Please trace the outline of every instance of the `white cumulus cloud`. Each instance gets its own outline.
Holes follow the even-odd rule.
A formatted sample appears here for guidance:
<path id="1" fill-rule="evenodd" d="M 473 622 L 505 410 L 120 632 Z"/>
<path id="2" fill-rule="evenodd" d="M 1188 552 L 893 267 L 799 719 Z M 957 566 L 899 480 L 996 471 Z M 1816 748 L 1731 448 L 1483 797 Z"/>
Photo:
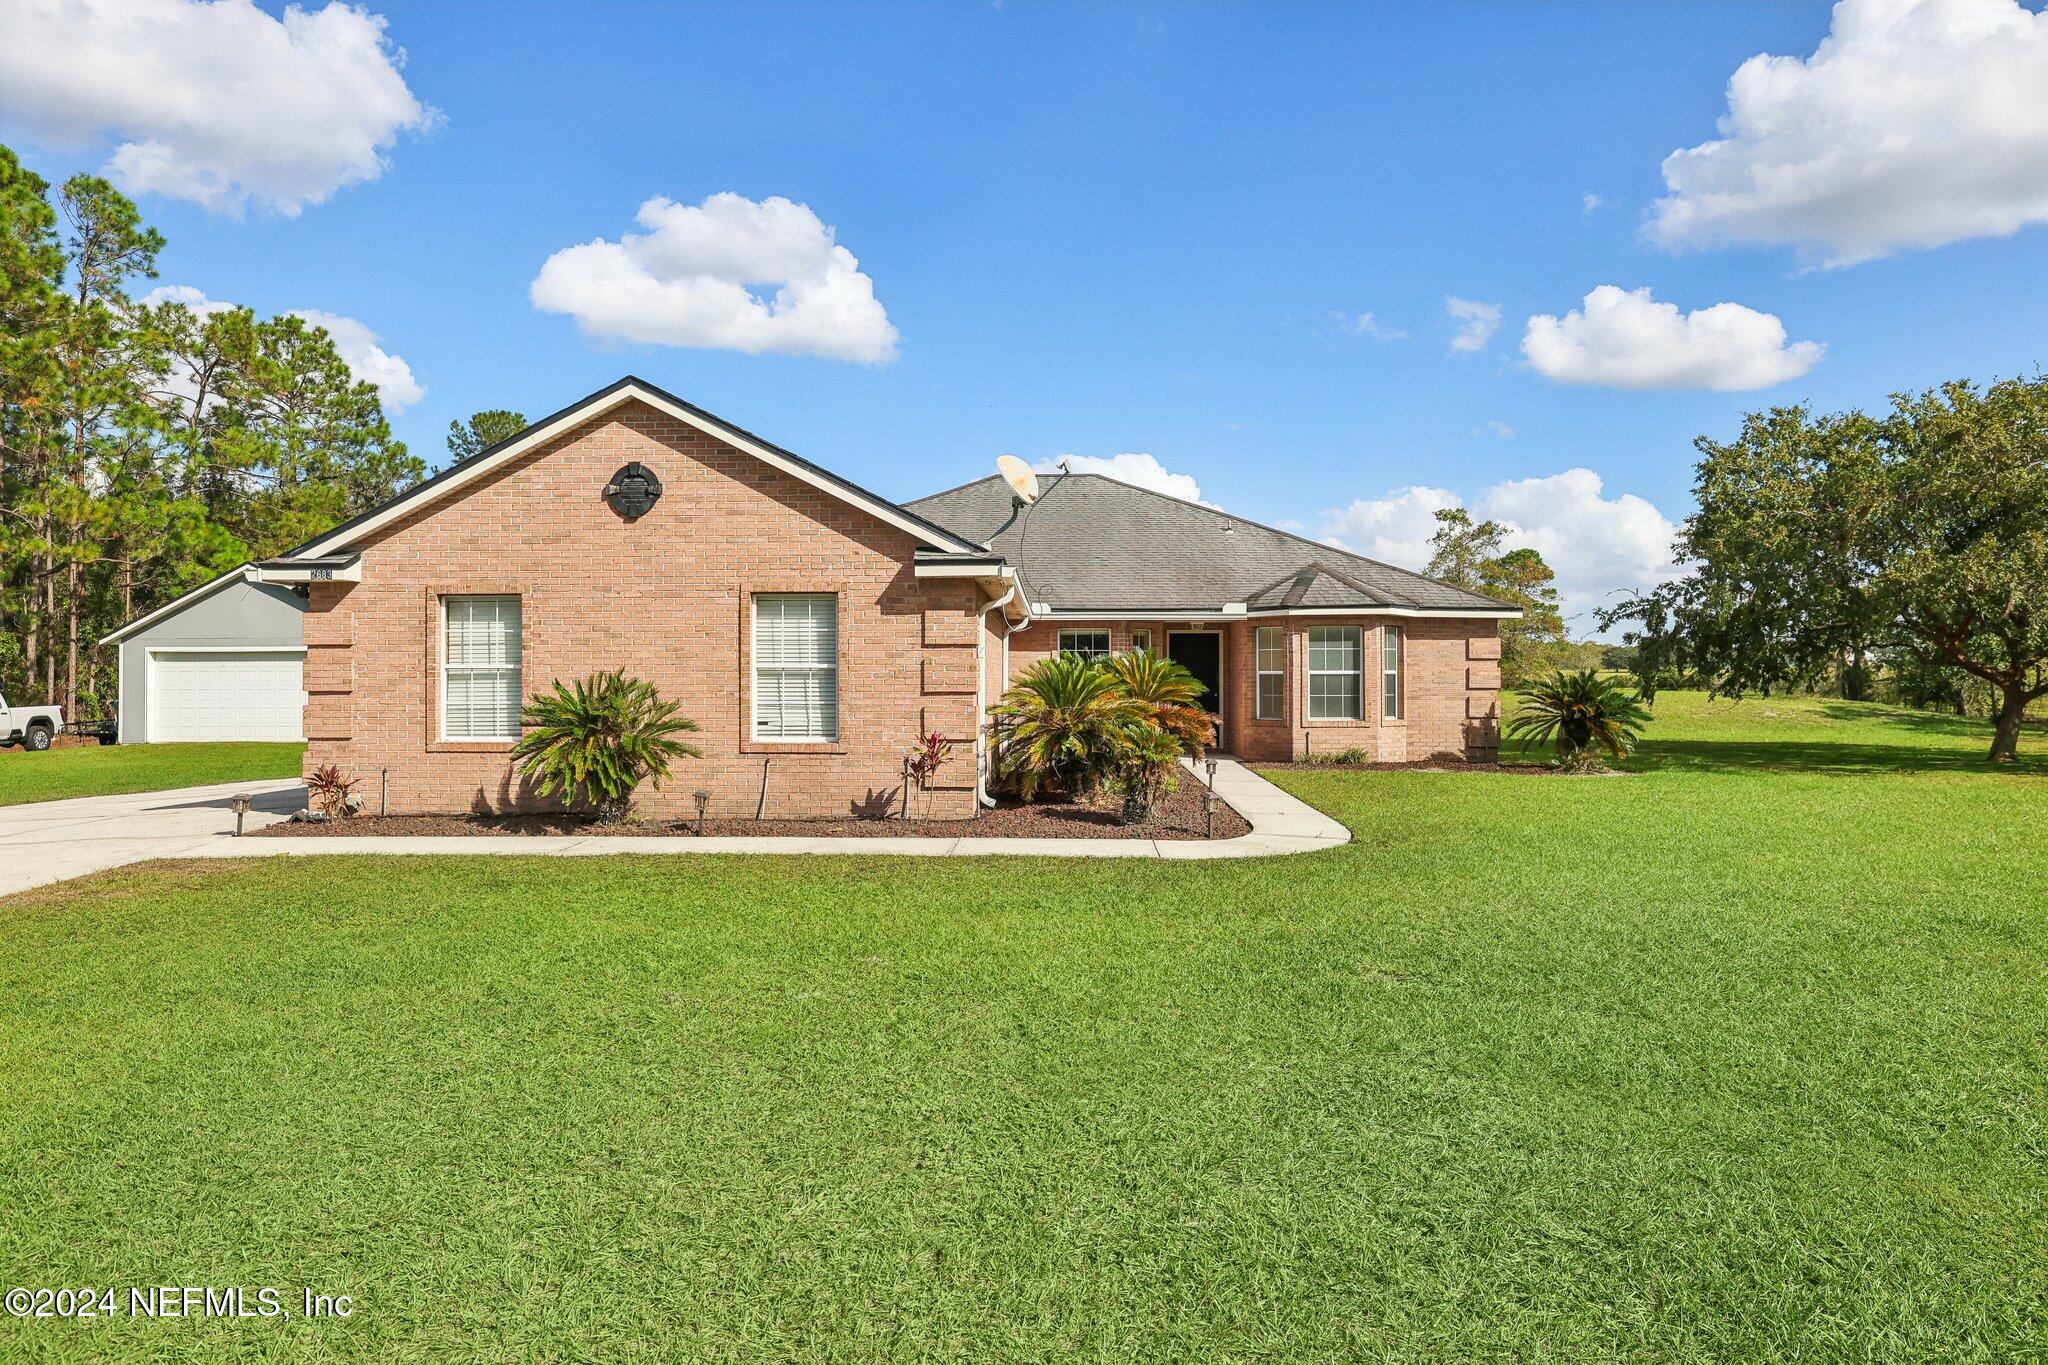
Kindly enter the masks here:
<path id="1" fill-rule="evenodd" d="M 1507 546 L 1535 548 L 1558 576 L 1556 582 L 1573 634 L 1588 635 L 1597 629 L 1591 612 L 1620 600 L 1618 594 L 1648 589 L 1676 574 L 1671 548 L 1679 527 L 1648 501 L 1634 494 L 1606 495 L 1602 478 L 1590 469 L 1572 468 L 1556 475 L 1497 483 L 1472 501 L 1468 509 L 1476 520 L 1492 519 L 1505 525 Z M 1438 509 L 1466 505 L 1457 493 L 1443 488 L 1411 486 L 1377 499 L 1361 499 L 1321 515 L 1322 538 L 1340 547 L 1420 572 L 1429 562 Z"/>
<path id="2" fill-rule="evenodd" d="M 1445 301 L 1446 313 L 1459 324 L 1451 340 L 1451 350 L 1460 353 L 1474 353 L 1485 350 L 1501 323 L 1501 308 L 1497 305 L 1447 295 Z"/>
<path id="3" fill-rule="evenodd" d="M 1098 474 L 1129 484 L 1192 502 L 1204 503 L 1197 480 L 1193 476 L 1169 471 L 1152 453 L 1117 453 L 1108 457 L 1070 454 L 1036 461 L 1032 467 L 1042 474 L 1051 474 L 1064 467 L 1069 473 Z"/>
<path id="4" fill-rule="evenodd" d="M 354 318 L 315 309 L 293 309 L 287 311 L 326 331 L 353 379 L 377 386 L 383 406 L 393 414 L 423 399 L 427 390 L 417 382 L 406 359 L 383 349 L 381 336 Z M 202 317 L 235 307 L 230 303 L 210 298 L 203 291 L 188 285 L 165 285 L 152 289 L 140 299 L 145 306 L 179 303 Z"/>
<path id="5" fill-rule="evenodd" d="M 1791 245 L 1811 260 L 1835 267 L 1969 238 L 2006 235 L 2048 219 L 2048 15 L 2009 0 L 1843 0 L 1835 8 L 1829 34 L 1809 57 L 1758 55 L 1744 62 L 1729 81 L 1719 138 L 1671 153 L 1661 167 L 1669 194 L 1656 203 L 1646 229 L 1664 246 Z"/>
<path id="6" fill-rule="evenodd" d="M 1388 563 L 1419 570 L 1431 557 L 1430 541 L 1436 530 L 1435 512 L 1460 505 L 1461 499 L 1449 490 L 1418 485 L 1400 489 L 1378 499 L 1357 499 L 1344 508 L 1323 512 L 1320 536 L 1333 544 Z"/>
<path id="7" fill-rule="evenodd" d="M 859 263 L 809 207 L 778 196 L 757 202 L 727 191 L 692 206 L 655 196 L 641 205 L 635 220 L 644 231 L 569 247 L 551 254 L 530 287 L 531 301 L 540 310 L 569 315 L 592 338 L 669 346 L 807 355 L 876 364 L 894 359 L 898 336 Z"/>
<path id="8" fill-rule="evenodd" d="M 355 379 L 378 387 L 384 407 L 395 413 L 425 397 L 425 389 L 417 383 L 407 361 L 383 349 L 380 336 L 356 319 L 315 309 L 295 309 L 290 312 L 327 331 L 342 359 Z"/>
<path id="9" fill-rule="evenodd" d="M 1582 307 L 1563 316 L 1537 315 L 1529 318 L 1521 348 L 1532 368 L 1559 383 L 1641 389 L 1698 389 L 1736 391 L 1760 388 L 1801 376 L 1821 360 L 1825 346 L 1808 340 L 1788 344 L 1786 328 L 1776 316 L 1732 303 L 1721 303 L 1683 315 L 1675 305 L 1654 300 L 1648 287 L 1629 291 L 1603 284 L 1586 295 Z"/>
<path id="10" fill-rule="evenodd" d="M 400 134 L 430 128 L 439 115 L 414 96 L 400 72 L 404 56 L 387 41 L 384 18 L 352 5 L 334 2 L 316 11 L 290 6 L 275 18 L 247 0 L 0 0 L 0 116 L 33 137 L 67 145 L 115 144 L 104 169 L 111 180 L 132 194 L 154 193 L 198 203 L 212 212 L 239 213 L 250 203 L 292 217 L 344 187 L 377 178 Z"/>
<path id="11" fill-rule="evenodd" d="M 1620 595 L 1650 588 L 1676 575 L 1671 548 L 1680 528 L 1651 503 L 1633 493 L 1607 497 L 1601 476 L 1582 466 L 1549 476 L 1503 482 L 1491 488 L 1478 500 L 1477 513 L 1512 527 L 1511 545 L 1527 545 L 1537 550 L 1554 571 L 1567 614 L 1581 617 L 1571 623 L 1575 633 L 1590 633 L 1596 624 L 1586 612 L 1621 601 Z"/>

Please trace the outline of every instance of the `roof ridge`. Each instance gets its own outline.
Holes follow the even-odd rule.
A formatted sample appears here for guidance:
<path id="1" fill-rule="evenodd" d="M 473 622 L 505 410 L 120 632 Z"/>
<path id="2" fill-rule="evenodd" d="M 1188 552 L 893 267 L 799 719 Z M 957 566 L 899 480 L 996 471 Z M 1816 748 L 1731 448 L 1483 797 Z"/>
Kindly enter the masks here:
<path id="1" fill-rule="evenodd" d="M 1083 471 L 1066 476 L 1101 479 L 1153 497 L 1214 514 L 1295 542 L 1316 550 L 1330 552 L 1374 566 L 1475 597 L 1485 596 L 1420 572 L 1404 568 L 1251 519 L 1215 505 L 1182 498 L 1094 471 Z M 962 488 L 982 481 L 976 480 Z"/>

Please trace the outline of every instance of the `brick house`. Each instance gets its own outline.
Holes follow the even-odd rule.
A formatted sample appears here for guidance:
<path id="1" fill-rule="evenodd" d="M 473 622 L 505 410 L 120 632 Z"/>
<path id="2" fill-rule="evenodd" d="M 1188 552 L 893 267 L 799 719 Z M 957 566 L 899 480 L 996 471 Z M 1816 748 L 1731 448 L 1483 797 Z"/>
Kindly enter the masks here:
<path id="1" fill-rule="evenodd" d="M 930 799 L 933 816 L 971 818 L 987 769 L 985 712 L 1016 671 L 1062 647 L 1093 655 L 1143 644 L 1182 660 L 1215 692 L 1227 752 L 1275 759 L 1356 747 L 1383 760 L 1490 754 L 1496 741 L 1500 603 L 1208 509 L 1092 476 L 1057 477 L 1026 507 L 995 477 L 912 503 L 896 505 L 642 381 L 628 377 L 252 572 L 257 580 L 304 590 L 306 769 L 335 763 L 395 812 L 499 810 L 537 804 L 510 763 L 521 699 L 554 683 L 617 667 L 652 682 L 700 726 L 695 758 L 662 791 L 642 790 L 638 805 L 650 814 L 686 814 L 701 787 L 718 814 L 835 815 L 887 808 L 900 786 L 904 754 L 933 730 L 957 742 Z"/>

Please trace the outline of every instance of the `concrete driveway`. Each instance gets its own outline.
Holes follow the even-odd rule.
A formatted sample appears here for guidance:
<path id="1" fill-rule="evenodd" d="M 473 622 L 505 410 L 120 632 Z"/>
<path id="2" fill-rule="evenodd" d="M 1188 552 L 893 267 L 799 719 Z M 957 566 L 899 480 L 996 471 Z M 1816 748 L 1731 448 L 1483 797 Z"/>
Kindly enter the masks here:
<path id="1" fill-rule="evenodd" d="M 0 807 L 0 896 L 113 867 L 149 859 L 188 856 L 218 847 L 235 826 L 230 799 L 240 792 L 254 797 L 247 829 L 273 823 L 307 804 L 303 782 L 297 779 L 274 779 L 143 793 L 69 799 Z"/>

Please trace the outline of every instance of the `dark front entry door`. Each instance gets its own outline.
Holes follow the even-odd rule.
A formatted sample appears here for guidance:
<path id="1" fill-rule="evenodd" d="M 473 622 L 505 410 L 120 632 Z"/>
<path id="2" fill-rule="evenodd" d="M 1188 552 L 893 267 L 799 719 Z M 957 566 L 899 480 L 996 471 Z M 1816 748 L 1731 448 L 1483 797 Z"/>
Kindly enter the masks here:
<path id="1" fill-rule="evenodd" d="M 1168 634 L 1167 651 L 1170 658 L 1184 667 L 1205 687 L 1205 694 L 1198 703 L 1209 712 L 1220 715 L 1222 710 L 1220 694 L 1221 668 L 1221 637 L 1219 633 L 1197 632 L 1173 632 Z"/>

